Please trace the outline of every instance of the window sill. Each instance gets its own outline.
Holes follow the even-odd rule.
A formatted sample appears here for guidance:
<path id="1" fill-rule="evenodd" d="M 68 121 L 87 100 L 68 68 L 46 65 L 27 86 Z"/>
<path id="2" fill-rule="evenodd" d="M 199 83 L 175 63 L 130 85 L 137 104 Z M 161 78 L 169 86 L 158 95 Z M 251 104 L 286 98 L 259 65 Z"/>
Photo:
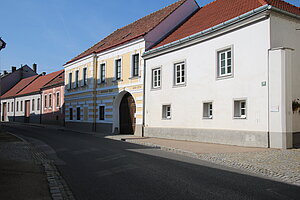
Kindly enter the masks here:
<path id="1" fill-rule="evenodd" d="M 124 80 L 122 79 L 116 79 L 111 82 L 117 83 L 115 82 L 122 82 Z"/>
<path id="2" fill-rule="evenodd" d="M 140 79 L 142 77 L 140 76 L 133 76 L 128 78 L 130 80 Z"/>
<path id="3" fill-rule="evenodd" d="M 212 115 L 211 117 L 206 116 L 208 117 L 204 117 L 201 119 L 208 120 L 212 120 L 213 119 Z"/>
<path id="4" fill-rule="evenodd" d="M 232 78 L 234 77 L 233 74 L 230 74 L 226 75 L 220 75 L 215 78 L 218 80 L 220 80 Z"/>
<path id="5" fill-rule="evenodd" d="M 175 84 L 174 83 L 173 88 L 183 87 L 186 87 L 188 85 L 186 83 L 183 83 L 179 84 Z"/>
<path id="6" fill-rule="evenodd" d="M 162 118 L 162 120 L 171 120 L 171 118 Z"/>
<path id="7" fill-rule="evenodd" d="M 151 88 L 151 91 L 155 91 L 163 89 L 160 87 L 156 87 L 158 88 Z"/>
<path id="8" fill-rule="evenodd" d="M 239 117 L 234 117 L 234 119 L 247 119 L 247 116 L 239 116 L 241 117 L 237 116 Z"/>

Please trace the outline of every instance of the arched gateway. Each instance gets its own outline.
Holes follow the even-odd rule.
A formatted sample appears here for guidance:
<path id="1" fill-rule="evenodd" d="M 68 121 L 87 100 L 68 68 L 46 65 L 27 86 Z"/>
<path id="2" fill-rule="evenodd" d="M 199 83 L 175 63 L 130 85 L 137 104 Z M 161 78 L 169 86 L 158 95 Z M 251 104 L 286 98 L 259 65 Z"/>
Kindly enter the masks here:
<path id="1" fill-rule="evenodd" d="M 115 100 L 114 105 L 114 127 L 115 133 L 124 134 L 134 134 L 136 125 L 136 119 L 135 115 L 136 111 L 136 105 L 133 96 L 128 92 L 124 91 L 119 94 Z M 115 131 L 118 130 L 117 132 Z"/>

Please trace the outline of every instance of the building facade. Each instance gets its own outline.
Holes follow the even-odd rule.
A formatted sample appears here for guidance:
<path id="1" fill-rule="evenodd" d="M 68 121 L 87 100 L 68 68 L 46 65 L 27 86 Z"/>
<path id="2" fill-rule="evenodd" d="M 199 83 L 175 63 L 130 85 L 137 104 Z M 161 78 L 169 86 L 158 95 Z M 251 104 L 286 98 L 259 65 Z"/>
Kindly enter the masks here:
<path id="1" fill-rule="evenodd" d="M 144 62 L 141 56 L 145 50 L 149 49 L 190 16 L 199 8 L 196 2 L 192 0 L 182 0 L 145 17 L 116 31 L 89 49 L 67 63 L 65 66 L 66 94 L 65 92 L 66 115 L 66 126 L 77 129 L 81 129 L 105 133 L 129 133 L 138 135 L 142 135 L 143 111 L 143 78 Z"/>
<path id="2" fill-rule="evenodd" d="M 64 115 L 64 89 L 65 91 L 64 84 L 64 71 L 61 71 L 61 73 L 51 81 L 47 84 L 41 88 L 42 94 L 42 101 L 43 103 L 41 104 L 42 110 L 42 117 L 41 122 L 47 124 L 64 125 L 65 116 Z"/>
<path id="3" fill-rule="evenodd" d="M 202 8 L 181 26 L 152 49 L 146 52 L 143 57 L 146 61 L 145 98 L 145 136 L 157 137 L 256 147 L 289 148 L 295 143 L 296 137 L 300 132 L 300 113 L 292 109 L 293 101 L 300 98 L 300 84 L 299 80 L 300 72 L 300 30 L 300 9 L 284 2 L 249 0 L 218 0 Z M 222 16 L 216 16 L 215 13 L 222 13 Z"/>

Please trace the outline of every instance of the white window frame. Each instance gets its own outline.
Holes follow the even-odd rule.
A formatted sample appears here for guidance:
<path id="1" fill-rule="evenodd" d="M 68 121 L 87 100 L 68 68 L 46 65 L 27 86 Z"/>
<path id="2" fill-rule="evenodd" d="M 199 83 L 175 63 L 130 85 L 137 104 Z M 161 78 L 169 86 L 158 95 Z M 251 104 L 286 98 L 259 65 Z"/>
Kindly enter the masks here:
<path id="1" fill-rule="evenodd" d="M 140 53 L 135 53 L 131 55 L 131 77 L 139 77 L 140 63 Z M 137 54 L 138 57 L 137 74 L 135 74 L 135 65 L 134 58 Z"/>
<path id="2" fill-rule="evenodd" d="M 233 45 L 229 46 L 228 46 L 221 49 L 217 50 L 217 71 L 216 69 L 217 74 L 217 78 L 221 78 L 232 77 L 234 72 L 234 54 Z M 230 59 L 228 56 L 228 52 L 232 53 Z M 223 68 L 222 65 L 222 61 L 226 62 Z M 223 60 L 222 57 L 223 53 L 225 56 L 225 58 Z M 231 65 L 228 64 L 228 61 L 230 60 L 231 64 L 230 62 Z M 222 70 L 224 68 L 224 72 L 222 75 Z M 230 73 L 229 70 L 229 65 L 230 67 Z"/>
<path id="3" fill-rule="evenodd" d="M 56 92 L 56 108 L 60 108 L 61 105 L 60 98 L 61 100 L 60 96 L 60 92 Z M 58 97 L 59 95 L 59 99 Z"/>
<path id="4" fill-rule="evenodd" d="M 99 66 L 99 75 L 98 84 L 100 84 L 105 83 L 106 79 L 106 63 L 104 62 L 102 63 L 100 63 Z M 102 70 L 102 66 L 105 66 L 103 68 L 104 70 Z M 104 75 L 102 72 L 104 71 Z"/>
<path id="5" fill-rule="evenodd" d="M 160 89 L 161 87 L 162 69 L 161 71 L 162 68 L 161 67 L 158 67 L 151 69 L 151 73 L 152 73 L 151 77 L 152 77 L 151 81 L 152 89 Z M 157 72 L 157 78 L 155 81 L 155 72 Z M 154 84 L 157 83 L 157 85 Z M 161 73 L 158 73 L 159 72 Z"/>
<path id="6" fill-rule="evenodd" d="M 75 73 L 75 81 L 74 88 L 78 88 L 79 86 L 79 70 L 76 70 Z"/>
<path id="7" fill-rule="evenodd" d="M 114 78 L 117 82 L 118 81 L 122 80 L 122 58 L 116 58 L 114 61 L 114 66 L 115 76 Z M 117 61 L 120 60 L 120 77 L 118 77 L 118 76 Z"/>
<path id="8" fill-rule="evenodd" d="M 32 109 L 30 110 L 35 111 L 35 99 L 32 99 L 31 103 L 32 105 Z"/>
<path id="9" fill-rule="evenodd" d="M 182 62 L 178 62 L 174 63 L 173 72 L 174 70 L 174 86 L 182 86 L 186 85 L 186 73 L 187 71 L 186 66 L 186 62 L 184 61 L 180 61 Z M 178 72 L 177 67 L 180 67 L 179 72 L 179 78 L 178 76 Z M 178 83 L 178 78 L 180 79 Z M 184 68 L 184 70 L 181 69 Z M 183 82 L 182 80 L 183 78 Z"/>
<path id="10" fill-rule="evenodd" d="M 203 119 L 213 119 L 213 102 L 211 101 L 206 101 L 208 102 L 203 102 Z"/>
<path id="11" fill-rule="evenodd" d="M 233 104 L 233 115 L 234 119 L 247 119 L 247 99 L 234 99 Z M 243 107 L 242 108 L 242 104 L 243 102 L 245 106 Z M 242 110 L 244 110 L 244 114 L 242 114 Z M 236 106 L 237 108 L 239 110 L 236 110 Z"/>
<path id="12" fill-rule="evenodd" d="M 47 107 L 47 97 L 48 99 L 47 94 L 45 94 L 44 97 L 44 109 L 48 108 Z"/>
<path id="13" fill-rule="evenodd" d="M 71 89 L 72 87 L 72 72 L 69 72 L 69 77 L 68 78 L 69 80 L 68 89 Z"/>
<path id="14" fill-rule="evenodd" d="M 40 98 L 37 98 L 37 109 L 39 112 L 40 108 Z"/>
<path id="15" fill-rule="evenodd" d="M 82 86 L 86 86 L 88 83 L 87 84 L 88 78 L 88 68 L 86 67 L 84 67 L 82 71 Z"/>
<path id="16" fill-rule="evenodd" d="M 166 105 L 162 105 L 162 119 L 167 120 L 171 120 L 172 116 L 172 113 L 171 104 L 164 104 Z"/>
<path id="17" fill-rule="evenodd" d="M 49 105 L 48 108 L 52 108 L 53 100 L 52 102 L 53 98 L 52 100 L 52 94 L 50 94 L 48 95 L 48 99 L 49 103 L 48 101 Z"/>
<path id="18" fill-rule="evenodd" d="M 17 113 L 19 110 L 19 101 L 17 101 L 16 108 Z"/>

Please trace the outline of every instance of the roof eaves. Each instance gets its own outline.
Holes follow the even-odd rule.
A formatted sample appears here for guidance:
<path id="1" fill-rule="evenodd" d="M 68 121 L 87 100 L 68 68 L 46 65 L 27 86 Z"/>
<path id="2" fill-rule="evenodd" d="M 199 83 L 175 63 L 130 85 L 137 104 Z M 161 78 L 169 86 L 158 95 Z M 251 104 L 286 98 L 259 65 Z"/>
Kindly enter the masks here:
<path id="1" fill-rule="evenodd" d="M 253 15 L 257 14 L 272 8 L 273 7 L 267 4 L 266 5 L 259 7 L 253 10 L 243 14 L 239 16 L 212 27 L 202 31 L 186 37 L 158 47 L 153 49 L 147 50 L 149 51 L 144 52 L 143 57 L 147 57 L 147 56 L 152 54 L 181 44 L 210 33 L 217 30 L 221 29 L 226 26 L 231 25 L 231 24 L 249 17 Z"/>

